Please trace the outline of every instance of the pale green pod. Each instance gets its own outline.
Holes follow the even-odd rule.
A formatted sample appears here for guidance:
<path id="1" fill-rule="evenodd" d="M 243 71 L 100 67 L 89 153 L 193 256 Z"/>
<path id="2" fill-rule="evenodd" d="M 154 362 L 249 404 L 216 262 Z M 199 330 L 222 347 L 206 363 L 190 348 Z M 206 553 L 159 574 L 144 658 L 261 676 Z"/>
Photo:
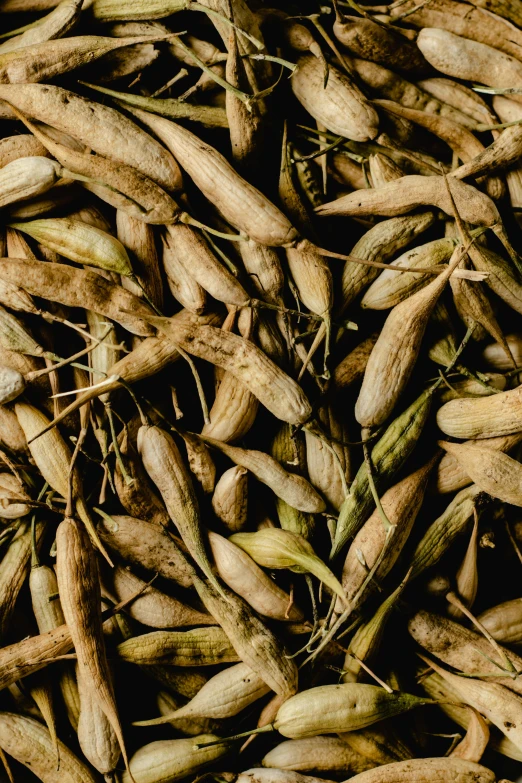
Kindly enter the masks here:
<path id="1" fill-rule="evenodd" d="M 372 449 L 371 456 L 375 484 L 379 492 L 385 490 L 391 483 L 395 474 L 400 470 L 415 447 L 428 417 L 431 405 L 432 391 L 424 392 L 402 413 L 394 419 Z M 335 559 L 351 536 L 355 535 L 370 515 L 375 505 L 368 481 L 366 464 L 362 463 L 350 488 L 350 492 L 341 507 L 331 552 L 330 559 Z"/>
<path id="2" fill-rule="evenodd" d="M 62 168 L 59 163 L 46 157 L 35 156 L 19 158 L 0 168 L 0 207 L 4 207 L 15 202 L 23 201 L 45 193 L 58 182 L 62 175 Z"/>
<path id="3" fill-rule="evenodd" d="M 127 253 L 124 247 L 116 238 L 96 227 L 72 218 L 49 218 L 19 223 L 9 224 L 14 228 L 28 234 L 46 247 L 77 263 L 90 266 L 98 267 L 107 271 L 125 275 L 133 275 L 131 264 Z"/>
<path id="4" fill-rule="evenodd" d="M 220 739 L 212 734 L 200 735 L 196 738 L 156 741 L 142 747 L 130 759 L 130 774 L 127 770 L 122 777 L 122 783 L 173 783 L 197 772 L 215 761 L 228 752 L 228 746 L 225 741 L 205 748 L 198 747 L 197 743 L 213 742 Z"/>
<path id="5" fill-rule="evenodd" d="M 137 722 L 135 725 L 148 726 L 166 723 L 174 719 L 180 719 L 186 717 L 196 717 L 212 719 L 222 719 L 232 717 L 236 715 L 251 704 L 269 693 L 270 689 L 258 675 L 245 663 L 238 663 L 219 672 L 209 679 L 192 699 L 188 703 L 161 717 L 151 720 Z"/>
<path id="6" fill-rule="evenodd" d="M 455 496 L 446 509 L 432 524 L 427 530 L 413 553 L 410 563 L 412 569 L 411 578 L 417 576 L 426 569 L 435 565 L 449 548 L 459 533 L 463 532 L 469 520 L 472 516 L 476 501 L 481 492 L 479 487 L 473 484 L 464 489 Z"/>
<path id="7" fill-rule="evenodd" d="M 331 571 L 315 553 L 310 544 L 302 537 L 294 533 L 277 528 L 268 528 L 252 533 L 237 533 L 230 537 L 230 541 L 246 551 L 258 564 L 272 569 L 287 568 L 302 573 L 311 573 L 326 585 L 344 601 L 346 600 L 342 586 Z"/>
<path id="8" fill-rule="evenodd" d="M 281 770 L 317 774 L 332 774 L 336 776 L 349 772 L 353 774 L 372 768 L 374 764 L 349 746 L 346 742 L 336 737 L 319 735 L 314 737 L 288 740 L 281 742 L 269 751 L 262 759 L 263 767 Z"/>
<path id="9" fill-rule="evenodd" d="M 320 734 L 353 731 L 407 711 L 417 706 L 431 703 L 431 700 L 406 693 L 389 692 L 378 686 L 355 683 L 338 685 L 326 685 L 303 691 L 290 698 L 279 708 L 273 727 L 285 737 L 296 739 L 315 736 Z"/>

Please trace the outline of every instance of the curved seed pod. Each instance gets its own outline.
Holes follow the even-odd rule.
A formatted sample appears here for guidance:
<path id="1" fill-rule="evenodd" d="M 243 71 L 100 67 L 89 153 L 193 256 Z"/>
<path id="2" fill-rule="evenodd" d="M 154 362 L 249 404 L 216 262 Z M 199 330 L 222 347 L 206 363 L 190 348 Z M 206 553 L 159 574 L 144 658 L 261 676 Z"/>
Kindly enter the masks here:
<path id="1" fill-rule="evenodd" d="M 451 673 L 430 660 L 429 665 L 441 676 L 451 684 L 462 700 L 478 711 L 494 725 L 520 749 L 522 745 L 520 717 L 522 713 L 522 699 L 503 686 L 496 683 L 467 678 Z"/>
<path id="2" fill-rule="evenodd" d="M 216 515 L 225 526 L 232 532 L 240 531 L 245 525 L 247 520 L 248 486 L 248 471 L 244 468 L 236 465 L 224 472 L 217 483 L 212 498 L 212 507 Z"/>
<path id="3" fill-rule="evenodd" d="M 237 533 L 230 537 L 230 540 L 249 554 L 255 562 L 270 569 L 288 568 L 299 573 L 312 573 L 344 601 L 345 597 L 344 592 L 339 582 L 330 570 L 316 554 L 310 544 L 302 537 L 288 531 L 277 528 L 268 528 L 252 533 Z"/>
<path id="4" fill-rule="evenodd" d="M 469 177 L 475 177 L 486 172 L 492 172 L 509 166 L 518 160 L 522 151 L 522 129 L 516 125 L 504 129 L 490 145 L 470 160 L 451 172 L 452 176 L 462 179 Z M 494 198 L 494 193 L 490 193 Z"/>
<path id="5" fill-rule="evenodd" d="M 359 661 L 370 662 L 375 656 L 380 646 L 388 618 L 407 583 L 406 578 L 381 604 L 371 618 L 358 628 L 351 640 L 346 654 L 343 669 L 343 682 L 356 682 L 364 677 L 365 672 Z"/>
<path id="6" fill-rule="evenodd" d="M 24 32 L 12 37 L 0 44 L 0 53 L 12 51 L 63 36 L 74 26 L 79 19 L 82 8 L 82 0 L 64 0 L 55 4 L 57 7 Z"/>
<path id="7" fill-rule="evenodd" d="M 125 47 L 163 39 L 164 35 L 154 36 L 123 38 L 112 38 L 101 36 L 86 35 L 82 36 L 72 36 L 57 40 L 40 42 L 5 53 L 0 48 L 0 82 L 5 83 L 28 83 L 49 81 L 53 78 L 69 71 L 74 70 Z"/>
<path id="8" fill-rule="evenodd" d="M 31 441 L 29 448 L 31 455 L 42 475 L 50 486 L 66 500 L 69 492 L 69 474 L 72 455 L 67 445 L 56 428 L 35 440 L 31 440 L 43 430 L 49 422 L 46 416 L 30 404 L 23 402 L 16 402 L 15 407 L 16 415 L 27 439 Z M 72 477 L 72 495 L 78 515 L 87 528 L 92 539 L 100 549 L 102 553 L 106 555 L 103 545 L 98 537 L 83 497 L 82 484 L 78 471 L 74 469 Z"/>
<path id="9" fill-rule="evenodd" d="M 1 712 L 0 717 L 0 747 L 18 761 L 26 766 L 44 783 L 75 783 L 97 783 L 97 779 L 85 764 L 76 757 L 62 742 L 58 741 L 60 765 L 58 773 L 56 766 L 56 751 L 48 730 L 38 721 L 26 716 L 5 712 Z"/>
<path id="10" fill-rule="evenodd" d="M 4 207 L 12 203 L 26 200 L 46 192 L 55 185 L 63 174 L 63 170 L 57 162 L 45 157 L 32 156 L 17 158 L 0 169 L 0 207 Z"/>
<path id="11" fill-rule="evenodd" d="M 132 109 L 132 113 L 148 126 L 162 140 L 207 199 L 213 203 L 229 223 L 258 243 L 270 246 L 289 245 L 297 238 L 297 233 L 283 213 L 258 190 L 243 179 L 220 153 L 212 147 L 205 144 L 191 132 L 168 120 L 137 109 Z"/>
<path id="12" fill-rule="evenodd" d="M 110 517 L 105 516 L 97 523 L 97 530 L 100 537 L 111 550 L 116 552 L 126 561 L 158 574 L 167 579 L 172 580 L 184 587 L 189 588 L 192 584 L 191 574 L 192 569 L 187 566 L 186 559 L 173 537 L 158 526 L 130 516 L 114 515 Z"/>
<path id="13" fill-rule="evenodd" d="M 332 374 L 332 384 L 334 388 L 334 392 L 339 392 L 355 383 L 363 377 L 367 362 L 378 337 L 377 331 L 364 340 L 343 359 L 337 366 Z"/>
<path id="14" fill-rule="evenodd" d="M 431 282 L 431 275 L 423 275 L 393 270 L 384 270 L 367 290 L 361 301 L 361 307 L 378 310 L 387 309 L 395 306 Z M 393 265 L 402 267 L 406 270 L 410 268 L 417 269 L 427 268 L 448 262 L 455 248 L 456 240 L 449 238 L 440 238 L 407 251 L 393 261 Z"/>
<path id="15" fill-rule="evenodd" d="M 268 627 L 261 621 L 244 600 L 228 589 L 223 592 L 224 598 L 209 585 L 203 582 L 194 574 L 194 585 L 205 607 L 216 619 L 223 628 L 240 659 L 250 667 L 266 684 L 272 691 L 286 699 L 298 690 L 297 678 L 298 671 L 294 660 L 288 656 L 282 643 Z"/>
<path id="16" fill-rule="evenodd" d="M 488 438 L 506 435 L 522 431 L 522 420 L 519 415 L 522 408 L 522 386 L 512 390 L 498 393 L 489 397 L 452 400 L 441 407 L 437 413 L 437 423 L 440 429 L 448 436 L 464 439 Z"/>
<path id="17" fill-rule="evenodd" d="M 435 175 L 427 177 L 418 175 L 408 175 L 387 184 L 380 188 L 368 189 L 343 196 L 316 209 L 317 213 L 323 216 L 336 215 L 362 216 L 375 214 L 385 216 L 401 215 L 419 206 L 436 206 L 452 217 L 453 210 L 443 177 Z M 452 184 L 452 192 L 463 220 L 474 225 L 494 226 L 500 222 L 500 216 L 494 204 L 489 197 L 467 184 L 456 179 Z"/>
<path id="18" fill-rule="evenodd" d="M 118 322 L 134 335 L 147 336 L 151 335 L 151 329 L 135 313 L 141 312 L 149 313 L 148 306 L 124 289 L 102 278 L 99 274 L 63 264 L 37 261 L 29 259 L 11 259 L 2 259 L 0 266 L 0 279 L 18 285 L 30 294 L 73 307 L 85 307 Z"/>
<path id="19" fill-rule="evenodd" d="M 114 771 L 120 757 L 120 750 L 117 738 L 106 716 L 100 707 L 89 685 L 81 674 L 77 671 L 78 688 L 80 697 L 80 711 L 77 731 L 80 748 L 85 757 L 94 768 L 103 775 L 108 775 Z"/>
<path id="20" fill-rule="evenodd" d="M 416 518 L 422 505 L 425 490 L 434 461 L 432 460 L 424 466 L 405 478 L 386 492 L 382 497 L 381 503 L 388 519 L 395 528 L 387 546 L 388 537 L 379 513 L 375 510 L 356 535 L 348 551 L 343 568 L 342 585 L 349 601 L 353 600 L 366 580 L 369 570 L 380 560 L 373 579 L 366 588 L 366 596 L 373 592 L 394 566 L 409 536 Z M 382 557 L 383 547 L 385 552 Z"/>
<path id="21" fill-rule="evenodd" d="M 416 783 L 421 780 L 425 783 L 437 783 L 442 780 L 448 783 L 494 783 L 496 778 L 495 773 L 483 766 L 473 762 L 457 758 L 424 758 L 395 762 L 363 773 L 351 779 L 355 783 Z"/>
<path id="22" fill-rule="evenodd" d="M 267 302 L 280 305 L 282 301 L 282 292 L 284 284 L 284 276 L 279 257 L 274 249 L 251 241 L 239 242 L 239 250 L 246 271 L 259 296 Z"/>
<path id="23" fill-rule="evenodd" d="M 393 720 L 381 722 L 370 727 L 353 732 L 340 733 L 339 737 L 353 749 L 374 764 L 378 766 L 412 758 L 414 753 L 403 741 L 393 727 Z"/>
<path id="24" fill-rule="evenodd" d="M 481 613 L 478 617 L 479 620 L 492 636 L 496 640 L 506 644 L 519 644 L 522 640 L 522 599 L 516 598 L 497 605 Z"/>
<path id="25" fill-rule="evenodd" d="M 3 348 L 11 353 L 21 353 L 33 356 L 43 356 L 44 350 L 40 344 L 34 340 L 32 336 L 19 319 L 0 306 L 0 343 Z"/>
<path id="26" fill-rule="evenodd" d="M 117 651 L 119 658 L 128 662 L 146 666 L 165 664 L 172 666 L 207 666 L 222 663 L 237 662 L 239 658 L 225 632 L 220 627 L 196 628 L 185 632 L 167 631 L 155 631 L 136 637 L 127 640 L 118 645 Z"/>
<path id="27" fill-rule="evenodd" d="M 478 93 L 460 83 L 446 78 L 432 77 L 417 82 L 418 87 L 437 99 L 465 113 L 464 117 L 472 118 L 477 123 L 495 124 L 498 119 Z M 459 124 L 464 125 L 463 120 L 456 120 Z M 465 124 L 473 129 L 475 125 Z"/>
<path id="28" fill-rule="evenodd" d="M 395 474 L 400 470 L 413 450 L 427 420 L 431 405 L 431 393 L 427 391 L 420 395 L 405 411 L 392 421 L 381 438 L 377 441 L 370 455 L 373 467 L 374 481 L 378 492 L 384 491 L 391 483 Z M 337 557 L 349 538 L 357 533 L 374 508 L 374 500 L 369 486 L 366 466 L 363 462 L 350 488 L 350 492 L 341 507 L 331 552 L 330 559 Z"/>
<path id="29" fill-rule="evenodd" d="M 147 721 L 141 721 L 134 725 L 156 725 L 168 722 L 173 719 L 179 719 L 187 717 L 202 717 L 210 719 L 222 719 L 234 716 L 269 692 L 268 686 L 245 663 L 240 663 L 223 670 L 210 679 L 187 704 L 160 718 Z"/>
<path id="30" fill-rule="evenodd" d="M 522 312 L 522 289 L 518 272 L 514 269 L 512 264 L 493 251 L 487 248 L 474 245 L 469 248 L 469 256 L 476 269 L 487 273 L 486 283 L 492 290 L 512 308 L 518 312 Z"/>
<path id="31" fill-rule="evenodd" d="M 431 95 L 392 71 L 368 60 L 352 59 L 351 64 L 355 71 L 364 83 L 381 97 L 394 101 L 406 107 L 422 110 L 429 114 L 435 114 L 452 119 L 465 127 L 473 129 L 478 124 L 462 111 L 435 98 Z"/>
<path id="32" fill-rule="evenodd" d="M 374 187 L 380 187 L 388 182 L 398 179 L 404 175 L 404 171 L 388 157 L 380 153 L 370 154 L 369 161 L 370 176 Z"/>
<path id="33" fill-rule="evenodd" d="M 198 625 L 214 625 L 215 621 L 210 615 L 200 612 L 170 596 L 164 594 L 154 587 L 149 585 L 126 568 L 116 565 L 105 578 L 104 582 L 110 595 L 114 596 L 116 603 L 127 600 L 140 591 L 140 595 L 127 606 L 124 611 L 130 616 L 144 625 L 155 628 L 174 628 Z"/>
<path id="34" fill-rule="evenodd" d="M 400 31 L 390 26 L 378 24 L 370 19 L 346 15 L 334 22 L 333 31 L 337 39 L 357 57 L 373 61 L 390 68 L 405 71 L 421 71 L 425 69 L 426 63 L 414 43 L 407 41 Z"/>
<path id="35" fill-rule="evenodd" d="M 107 660 L 102 629 L 100 604 L 101 600 L 98 570 L 95 554 L 87 534 L 73 520 L 65 518 L 59 525 L 56 538 L 58 587 L 64 615 L 70 630 L 77 657 L 79 675 L 86 679 L 98 705 L 108 719 L 115 734 L 127 768 L 128 763 L 124 740 L 111 682 L 111 676 Z"/>
<path id="36" fill-rule="evenodd" d="M 303 249 L 289 248 L 285 251 L 289 269 L 297 289 L 299 297 L 305 306 L 312 312 L 327 318 L 333 304 L 333 283 L 331 271 L 324 258 L 314 251 L 311 246 Z"/>
<path id="37" fill-rule="evenodd" d="M 229 540 L 209 531 L 209 540 L 216 568 L 218 573 L 228 587 L 250 604 L 259 614 L 281 621 L 298 622 L 303 619 L 303 615 L 299 608 L 293 604 L 291 597 L 286 593 L 258 567 L 252 558 L 244 551 Z"/>
<path id="38" fill-rule="evenodd" d="M 273 727 L 284 736 L 293 739 L 300 739 L 326 733 L 333 733 L 351 731 L 365 727 L 389 717 L 400 714 L 413 708 L 432 701 L 406 693 L 389 693 L 384 689 L 377 686 L 357 683 L 349 683 L 338 685 L 327 685 L 305 690 L 287 700 L 279 709 Z"/>
<path id="39" fill-rule="evenodd" d="M 239 98 L 230 91 L 226 90 L 225 103 L 229 128 L 232 156 L 239 171 L 251 176 L 259 172 L 260 163 L 263 157 L 263 146 L 265 126 L 263 114 L 266 114 L 266 106 L 262 100 L 255 101 L 252 106 L 247 107 Z M 254 70 L 248 67 L 248 60 L 243 60 L 240 48 L 240 42 L 236 30 L 231 29 L 227 45 L 228 51 L 226 62 L 225 77 L 229 84 L 248 93 L 259 93 L 259 84 Z M 235 18 L 232 12 L 231 19 Z"/>
<path id="40" fill-rule="evenodd" d="M 437 491 L 442 494 L 456 491 L 472 483 L 472 480 L 461 463 L 448 451 L 440 461 L 436 469 L 437 487 Z M 503 436 L 496 438 L 483 439 L 482 444 L 484 447 L 505 452 L 509 451 L 517 445 L 522 439 L 522 432 L 511 435 Z M 474 440 L 462 445 L 476 445 Z"/>
<path id="41" fill-rule="evenodd" d="M 479 81 L 493 87 L 512 87 L 518 85 L 522 78 L 522 63 L 509 55 L 489 45 L 465 38 L 448 31 L 432 27 L 426 27 L 418 34 L 417 43 L 426 60 L 441 72 L 449 76 L 474 82 Z M 513 95 L 513 99 L 520 103 L 520 96 Z"/>
<path id="42" fill-rule="evenodd" d="M 32 157 L 50 157 L 45 147 L 31 134 L 22 134 L 18 135 L 5 137 L 0 140 L 0 167 L 4 167 L 13 161 L 21 158 Z"/>
<path id="43" fill-rule="evenodd" d="M 434 672 L 421 680 L 421 684 L 424 689 L 431 697 L 440 701 L 440 709 L 452 720 L 467 731 L 477 713 L 465 707 L 454 706 L 452 702 L 459 702 L 459 696 L 451 685 L 437 673 Z M 489 747 L 499 753 L 518 761 L 522 761 L 522 753 L 511 741 L 488 722 L 484 721 L 489 734 Z"/>
<path id="44" fill-rule="evenodd" d="M 311 484 L 317 488 L 335 510 L 339 511 L 346 495 L 346 487 L 351 478 L 349 447 L 340 444 L 348 440 L 349 436 L 339 410 L 335 409 L 329 404 L 318 409 L 316 415 L 319 423 L 326 436 L 323 441 L 309 430 L 305 430 L 307 468 Z M 332 438 L 329 445 L 324 441 L 328 441 Z"/>
<path id="45" fill-rule="evenodd" d="M 455 457 L 472 480 L 483 491 L 506 502 L 522 507 L 522 466 L 519 462 L 500 451 L 479 445 L 461 444 L 439 441 L 439 445 Z"/>
<path id="46" fill-rule="evenodd" d="M 449 548 L 457 536 L 463 531 L 472 515 L 475 507 L 477 497 L 481 492 L 479 487 L 473 484 L 460 491 L 453 499 L 445 510 L 432 524 L 427 530 L 418 544 L 412 556 L 410 564 L 412 570 L 411 578 L 418 576 L 422 571 L 436 564 Z"/>
<path id="47" fill-rule="evenodd" d="M 134 274 L 140 285 L 126 277 L 122 278 L 121 285 L 138 297 L 143 297 L 144 291 L 150 300 L 160 309 L 163 305 L 163 286 L 159 261 L 155 243 L 154 231 L 147 223 L 131 215 L 126 211 L 118 209 L 116 213 L 116 227 L 117 237 L 128 253 Z"/>
<path id="48" fill-rule="evenodd" d="M 159 491 L 169 514 L 193 558 L 217 589 L 221 589 L 212 571 L 203 540 L 199 506 L 191 479 L 178 448 L 172 436 L 155 426 L 141 426 L 138 435 L 138 448 L 145 470 Z"/>
<path id="49" fill-rule="evenodd" d="M 478 539 L 478 515 L 475 515 L 473 528 L 468 546 L 462 562 L 456 574 L 456 586 L 459 597 L 468 608 L 473 606 L 478 589 L 477 553 Z M 463 616 L 461 610 L 451 604 L 448 608 L 448 612 L 450 616 L 458 618 Z"/>
<path id="50" fill-rule="evenodd" d="M 51 218 L 21 223 L 11 224 L 13 228 L 28 234 L 40 243 L 71 260 L 81 264 L 98 267 L 107 271 L 125 275 L 132 275 L 132 268 L 126 250 L 120 242 L 109 234 L 95 227 L 70 218 Z"/>
<path id="51" fill-rule="evenodd" d="M 178 223 L 167 227 L 168 247 L 188 273 L 214 298 L 229 305 L 243 306 L 248 302 L 249 296 L 241 284 L 232 274 L 214 255 L 204 238 L 192 227 Z"/>
<path id="52" fill-rule="evenodd" d="M 504 664 L 498 653 L 494 652 L 489 641 L 484 637 L 447 618 L 420 609 L 409 621 L 408 628 L 410 635 L 431 655 L 435 656 L 451 667 L 471 675 L 494 675 L 493 679 L 488 676 L 488 682 L 498 682 L 520 696 L 522 692 L 522 687 L 518 678 L 502 677 Z M 522 658 L 506 648 L 501 648 L 502 652 L 511 660 L 517 670 L 521 668 Z M 494 661 L 489 660 L 494 656 Z"/>
<path id="53" fill-rule="evenodd" d="M 447 270 L 443 272 L 425 287 L 394 308 L 387 319 L 369 358 L 355 410 L 356 420 L 364 427 L 378 426 L 385 421 L 393 410 L 413 371 L 430 315 L 451 274 L 462 259 L 463 251 L 461 247 L 457 247 L 454 251 Z"/>
<path id="54" fill-rule="evenodd" d="M 351 78 L 334 67 L 330 67 L 328 82 L 325 88 L 323 67 L 320 61 L 311 55 L 299 58 L 296 70 L 293 75 L 291 85 L 295 96 L 310 114 L 330 131 L 357 141 L 365 141 L 375 138 L 378 132 L 378 115 Z"/>
<path id="55" fill-rule="evenodd" d="M 28 116 L 37 119 L 73 136 L 99 153 L 119 162 L 133 167 L 169 191 L 179 189 L 181 185 L 181 175 L 178 166 L 170 154 L 153 138 L 120 113 L 111 108 L 88 100 L 74 93 L 57 86 L 34 84 L 0 85 L 0 97 Z"/>
<path id="56" fill-rule="evenodd" d="M 487 11 L 483 8 L 469 7 L 467 3 L 456 2 L 452 0 L 437 0 L 437 2 L 408 14 L 408 19 L 414 26 L 422 28 L 438 28 L 490 46 L 516 58 L 520 59 L 520 47 L 522 43 L 522 33 L 515 25 L 491 12 L 493 8 Z M 395 14 L 411 12 L 415 6 L 414 0 L 409 0 L 400 10 L 396 9 L 391 10 L 392 19 Z"/>
<path id="57" fill-rule="evenodd" d="M 201 314 L 205 311 L 207 304 L 207 293 L 195 279 L 191 272 L 182 265 L 179 255 L 174 250 L 168 233 L 161 236 L 162 246 L 162 265 L 166 275 L 168 286 L 172 295 L 185 308 L 194 314 Z"/>
<path id="58" fill-rule="evenodd" d="M 236 779 L 236 783 L 333 783 L 324 779 L 301 774 L 297 772 L 286 770 L 267 768 L 252 768 L 241 773 Z"/>
<path id="59" fill-rule="evenodd" d="M 450 400 L 469 396 L 476 397 L 489 396 L 498 392 L 494 390 L 505 391 L 507 384 L 507 380 L 505 376 L 501 374 L 491 373 L 484 375 L 484 380 L 487 386 L 482 385 L 481 382 L 471 378 L 467 378 L 452 384 L 452 389 L 445 388 L 439 395 L 442 404 Z"/>
<path id="60" fill-rule="evenodd" d="M 27 442 L 23 431 L 18 422 L 16 415 L 12 409 L 4 405 L 0 405 L 0 447 L 6 449 L 11 453 L 20 454 L 28 450 Z"/>
<path id="61" fill-rule="evenodd" d="M 289 473 L 300 475 L 305 475 L 307 470 L 305 441 L 301 432 L 293 433 L 290 425 L 283 423 L 278 429 L 271 443 L 270 450 L 271 456 L 284 466 Z M 280 526 L 285 530 L 296 533 L 307 539 L 311 538 L 315 529 L 315 519 L 313 515 L 299 510 L 280 497 L 276 497 L 276 508 Z"/>
<path id="62" fill-rule="evenodd" d="M 257 399 L 247 387 L 230 372 L 225 372 L 221 381 L 211 408 L 209 412 L 209 422 L 205 423 L 201 432 L 202 436 L 225 442 L 241 440 L 253 426 L 257 413 L 259 404 Z"/>
<path id="63" fill-rule="evenodd" d="M 423 212 L 415 215 L 393 218 L 379 223 L 367 231 L 355 245 L 349 253 L 354 256 L 365 260 L 386 262 L 423 232 L 432 226 L 436 220 L 434 212 Z M 379 272 L 377 268 L 358 264 L 347 261 L 344 266 L 342 276 L 342 297 L 339 311 L 344 312 L 364 288 L 378 276 Z"/>
<path id="64" fill-rule="evenodd" d="M 274 747 L 263 757 L 262 762 L 264 767 L 315 774 L 332 773 L 339 776 L 345 773 L 357 774 L 373 767 L 373 763 L 355 751 L 344 741 L 335 737 L 320 735 L 304 739 L 295 739 L 282 742 Z"/>
<path id="65" fill-rule="evenodd" d="M 150 320 L 175 343 L 192 355 L 206 360 L 228 371 L 246 386 L 273 415 L 282 420 L 295 425 L 306 422 L 311 413 L 310 404 L 299 385 L 285 373 L 270 359 L 251 342 L 233 333 L 197 322 L 182 324 L 175 320 L 150 316 Z"/>
<path id="66" fill-rule="evenodd" d="M 220 739 L 212 734 L 204 734 L 195 738 L 157 741 L 141 747 L 132 757 L 130 763 L 130 771 L 123 774 L 121 783 L 157 783 L 161 781 L 173 783 L 197 772 L 215 761 L 228 752 L 229 748 L 226 742 L 220 742 L 210 747 L 199 747 L 197 743 L 218 741 Z"/>
<path id="67" fill-rule="evenodd" d="M 273 458 L 263 452 L 244 449 L 219 442 L 213 438 L 203 437 L 204 441 L 224 454 L 234 462 L 250 471 L 257 479 L 271 488 L 274 493 L 298 510 L 313 513 L 319 513 L 325 509 L 324 501 L 305 478 L 288 472 Z"/>
<path id="68" fill-rule="evenodd" d="M 0 518 L 5 519 L 16 519 L 30 513 L 31 507 L 22 501 L 31 499 L 25 491 L 22 483 L 18 477 L 11 473 L 5 473 L 0 473 Z M 9 502 L 11 501 L 19 501 L 17 502 Z"/>
<path id="69" fill-rule="evenodd" d="M 12 540 L 6 553 L 0 563 L 0 637 L 4 637 L 12 618 L 16 601 L 28 574 L 30 565 L 32 536 L 30 521 L 24 520 L 20 525 Z M 41 539 L 46 526 L 41 522 L 36 528 L 37 544 Z"/>

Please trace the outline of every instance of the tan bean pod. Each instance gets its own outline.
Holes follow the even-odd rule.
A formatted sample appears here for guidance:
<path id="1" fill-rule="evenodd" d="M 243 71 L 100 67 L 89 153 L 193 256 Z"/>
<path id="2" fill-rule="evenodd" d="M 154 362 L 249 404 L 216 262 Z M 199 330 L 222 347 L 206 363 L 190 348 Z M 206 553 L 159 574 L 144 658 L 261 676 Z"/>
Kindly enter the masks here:
<path id="1" fill-rule="evenodd" d="M 209 531 L 209 541 L 217 571 L 227 586 L 249 603 L 259 614 L 276 620 L 297 622 L 303 619 L 303 615 L 299 608 L 293 603 L 289 595 L 285 592 L 259 568 L 249 555 L 230 541 L 215 533 Z"/>
<path id="2" fill-rule="evenodd" d="M 236 465 L 225 471 L 217 482 L 212 499 L 212 507 L 216 515 L 225 526 L 232 532 L 236 532 L 242 529 L 247 521 L 248 487 L 248 471 L 244 468 Z"/>

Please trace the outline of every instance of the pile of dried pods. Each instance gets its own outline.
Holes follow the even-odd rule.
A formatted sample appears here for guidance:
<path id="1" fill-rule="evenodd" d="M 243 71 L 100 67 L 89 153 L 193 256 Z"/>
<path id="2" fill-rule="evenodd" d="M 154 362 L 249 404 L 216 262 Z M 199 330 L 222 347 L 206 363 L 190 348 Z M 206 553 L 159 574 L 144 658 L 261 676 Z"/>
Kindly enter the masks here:
<path id="1" fill-rule="evenodd" d="M 224 783 L 491 783 L 518 779 L 522 769 L 522 417 L 522 86 L 522 0 L 396 0 L 387 6 L 350 2 L 197 0 L 0 0 L 0 780 L 55 783 L 171 783 L 182 779 Z"/>

